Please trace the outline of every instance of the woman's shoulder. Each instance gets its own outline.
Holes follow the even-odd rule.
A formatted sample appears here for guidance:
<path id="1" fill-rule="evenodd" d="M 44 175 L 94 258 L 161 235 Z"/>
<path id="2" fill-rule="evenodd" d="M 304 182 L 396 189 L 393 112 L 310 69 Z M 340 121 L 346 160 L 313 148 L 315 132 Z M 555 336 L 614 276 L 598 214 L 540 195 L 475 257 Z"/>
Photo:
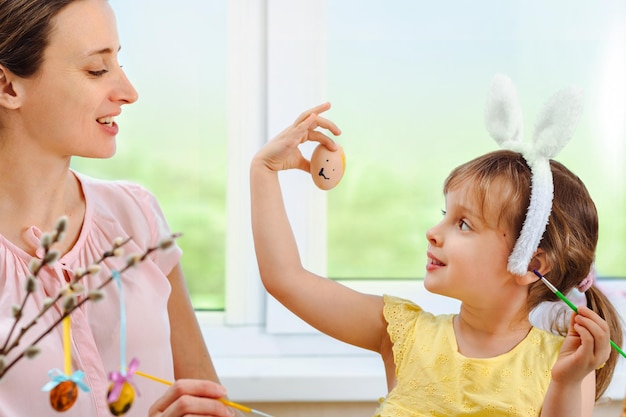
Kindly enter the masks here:
<path id="1" fill-rule="evenodd" d="M 144 186 L 134 182 L 126 180 L 107 180 L 95 178 L 81 173 L 75 172 L 76 177 L 78 178 L 82 186 L 84 192 L 89 193 L 91 198 L 106 199 L 112 196 L 119 198 L 125 195 L 130 198 L 136 199 L 138 197 L 146 195 L 152 195 L 152 193 Z"/>
<path id="2" fill-rule="evenodd" d="M 88 206 L 91 206 L 94 211 L 101 213 L 109 213 L 115 216 L 119 220 L 129 217 L 132 222 L 137 216 L 144 218 L 151 213 L 159 209 L 159 205 L 155 196 L 145 187 L 137 183 L 125 180 L 106 180 L 98 179 L 82 174 L 75 173 L 81 183 L 82 189 Z"/>
<path id="3" fill-rule="evenodd" d="M 124 180 L 103 180 L 76 173 L 77 177 L 81 183 L 87 206 L 89 220 L 97 224 L 107 225 L 112 228 L 124 230 L 128 235 L 140 240 L 143 248 L 154 244 L 160 239 L 170 234 L 169 228 L 163 212 L 154 194 L 140 184 Z"/>

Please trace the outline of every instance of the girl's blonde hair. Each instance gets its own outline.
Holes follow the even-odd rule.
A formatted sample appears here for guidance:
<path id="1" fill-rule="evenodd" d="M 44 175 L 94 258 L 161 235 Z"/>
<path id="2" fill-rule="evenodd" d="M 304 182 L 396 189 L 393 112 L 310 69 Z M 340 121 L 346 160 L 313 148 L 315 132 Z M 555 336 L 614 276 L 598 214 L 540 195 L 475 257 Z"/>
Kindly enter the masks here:
<path id="1" fill-rule="evenodd" d="M 598 235 L 598 217 L 595 205 L 582 181 L 561 163 L 551 160 L 550 164 L 554 183 L 554 195 L 550 217 L 539 247 L 545 251 L 551 270 L 544 276 L 565 295 L 575 287 L 590 273 L 594 261 Z M 513 233 L 508 238 L 512 248 L 520 233 L 530 199 L 531 171 L 521 153 L 505 150 L 500 150 L 481 156 L 458 167 L 450 173 L 444 184 L 444 193 L 463 185 L 471 184 L 473 195 L 485 213 L 497 213 L 494 226 Z M 612 340 L 619 346 L 622 342 L 622 327 L 619 315 L 606 296 L 597 287 L 593 286 L 585 292 L 587 306 L 608 322 Z M 596 371 L 596 400 L 604 393 L 612 378 L 619 353 L 612 349 L 610 357 L 605 366 Z M 536 281 L 529 288 L 527 314 L 544 301 L 560 301 L 541 281 Z M 566 336 L 567 330 L 560 324 L 562 320 L 555 319 L 552 330 Z"/>

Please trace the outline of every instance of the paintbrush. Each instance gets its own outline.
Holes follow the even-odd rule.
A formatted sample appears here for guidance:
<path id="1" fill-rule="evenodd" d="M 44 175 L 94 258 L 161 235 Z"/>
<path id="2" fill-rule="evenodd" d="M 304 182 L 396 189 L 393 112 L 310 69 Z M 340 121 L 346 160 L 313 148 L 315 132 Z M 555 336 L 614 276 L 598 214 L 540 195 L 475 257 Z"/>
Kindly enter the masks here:
<path id="1" fill-rule="evenodd" d="M 569 306 L 573 311 L 577 313 L 578 311 L 577 307 L 569 300 L 553 285 L 540 273 L 534 268 L 533 272 L 536 276 L 540 278 L 545 285 L 559 298 Z M 626 354 L 617 344 L 610 340 L 610 343 L 613 348 L 619 352 L 622 356 L 626 358 Z"/>
<path id="2" fill-rule="evenodd" d="M 241 404 L 236 403 L 223 398 L 216 399 L 227 406 L 243 411 L 247 413 L 250 413 L 265 417 L 273 417 L 272 415 L 268 414 Z M 134 371 L 135 375 L 138 375 L 166 385 L 172 385 L 172 382 L 163 379 L 144 373 L 140 371 Z"/>

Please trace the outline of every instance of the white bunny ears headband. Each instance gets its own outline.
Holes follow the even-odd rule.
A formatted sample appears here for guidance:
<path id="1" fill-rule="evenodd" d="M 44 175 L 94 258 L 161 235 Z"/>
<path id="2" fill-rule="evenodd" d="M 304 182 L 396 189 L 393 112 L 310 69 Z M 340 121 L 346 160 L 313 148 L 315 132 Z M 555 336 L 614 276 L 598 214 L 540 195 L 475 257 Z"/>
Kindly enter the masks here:
<path id="1" fill-rule="evenodd" d="M 551 210 L 554 189 L 551 170 L 549 161 L 569 142 L 574 132 L 576 124 L 582 111 L 582 92 L 572 88 L 559 91 L 546 102 L 537 118 L 531 144 L 523 142 L 523 119 L 515 87 L 508 77 L 501 75 L 495 75 L 486 103 L 485 116 L 486 127 L 490 135 L 502 148 L 521 153 L 528 164 L 532 172 L 530 202 L 520 235 L 508 260 L 508 270 L 517 275 L 524 275 L 546 229 Z"/>

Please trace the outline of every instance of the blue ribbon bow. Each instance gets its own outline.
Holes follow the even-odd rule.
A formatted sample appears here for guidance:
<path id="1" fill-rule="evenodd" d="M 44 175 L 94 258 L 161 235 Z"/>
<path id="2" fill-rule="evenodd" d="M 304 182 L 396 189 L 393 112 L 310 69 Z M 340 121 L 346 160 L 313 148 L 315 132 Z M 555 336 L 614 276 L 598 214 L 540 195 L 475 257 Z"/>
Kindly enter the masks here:
<path id="1" fill-rule="evenodd" d="M 66 375 L 57 368 L 48 371 L 48 374 L 52 380 L 42 387 L 42 391 L 50 391 L 61 383 L 67 381 L 71 381 L 75 383 L 81 390 L 85 392 L 89 392 L 91 390 L 89 388 L 83 381 L 85 374 L 82 370 L 78 370 L 74 372 L 71 376 Z"/>

